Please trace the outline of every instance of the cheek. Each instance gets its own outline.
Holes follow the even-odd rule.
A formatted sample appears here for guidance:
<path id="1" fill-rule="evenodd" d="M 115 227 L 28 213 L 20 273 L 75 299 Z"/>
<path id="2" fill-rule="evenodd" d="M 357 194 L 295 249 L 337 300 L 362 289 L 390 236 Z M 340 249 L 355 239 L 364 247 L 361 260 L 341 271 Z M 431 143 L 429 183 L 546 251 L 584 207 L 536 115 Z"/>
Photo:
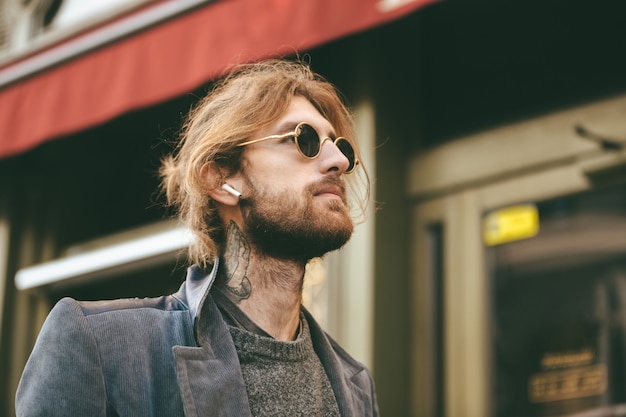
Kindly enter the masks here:
<path id="1" fill-rule="evenodd" d="M 249 160 L 255 162 L 249 164 L 246 170 L 249 177 L 261 181 L 274 183 L 293 176 L 303 168 L 294 162 L 289 156 L 285 156 L 276 151 L 272 152 L 258 152 L 253 155 L 250 155 Z"/>
<path id="2" fill-rule="evenodd" d="M 288 190 L 292 192 L 302 193 L 305 187 L 311 182 L 311 178 L 315 178 L 315 161 L 310 161 L 303 158 L 299 155 L 282 155 L 277 152 L 259 152 L 249 156 L 250 160 L 254 160 L 256 162 L 246 167 L 246 175 L 249 179 L 258 189 L 277 192 Z"/>
<path id="3" fill-rule="evenodd" d="M 304 190 L 308 183 L 307 177 L 302 170 L 298 171 L 294 171 L 293 168 L 281 167 L 277 166 L 275 169 L 262 175 L 255 177 L 255 181 L 261 182 L 266 190 L 277 193 L 286 192 L 301 194 Z"/>

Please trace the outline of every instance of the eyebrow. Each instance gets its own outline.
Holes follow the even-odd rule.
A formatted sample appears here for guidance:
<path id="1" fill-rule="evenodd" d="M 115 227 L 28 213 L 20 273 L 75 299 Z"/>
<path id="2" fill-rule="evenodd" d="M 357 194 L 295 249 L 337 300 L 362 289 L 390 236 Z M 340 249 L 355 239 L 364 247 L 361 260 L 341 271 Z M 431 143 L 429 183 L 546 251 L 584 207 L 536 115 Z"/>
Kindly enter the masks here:
<path id="1" fill-rule="evenodd" d="M 271 136 L 276 136 L 290 133 L 294 132 L 296 127 L 301 123 L 305 123 L 312 127 L 317 133 L 321 137 L 325 137 L 319 133 L 315 127 L 309 122 L 303 121 L 299 121 L 287 120 L 280 124 L 276 129 L 277 133 L 276 133 Z M 337 135 L 331 125 L 332 132 L 328 135 L 332 140 L 336 139 Z"/>
<path id="2" fill-rule="evenodd" d="M 296 122 L 287 120 L 279 125 L 276 129 L 276 133 L 272 134 L 272 136 L 279 135 L 281 135 L 289 133 L 294 133 L 295 129 L 300 122 Z"/>

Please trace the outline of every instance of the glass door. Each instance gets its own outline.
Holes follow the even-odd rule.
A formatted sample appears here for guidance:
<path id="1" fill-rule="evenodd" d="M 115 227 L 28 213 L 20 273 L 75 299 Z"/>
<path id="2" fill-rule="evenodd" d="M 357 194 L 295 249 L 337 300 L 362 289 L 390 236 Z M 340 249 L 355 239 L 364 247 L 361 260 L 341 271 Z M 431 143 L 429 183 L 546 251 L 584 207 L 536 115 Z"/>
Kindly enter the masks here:
<path id="1" fill-rule="evenodd" d="M 626 187 L 618 186 L 538 203 L 539 230 L 536 236 L 487 248 L 488 268 L 492 279 L 493 401 L 496 417 L 535 416 L 611 415 L 626 415 L 626 243 Z"/>

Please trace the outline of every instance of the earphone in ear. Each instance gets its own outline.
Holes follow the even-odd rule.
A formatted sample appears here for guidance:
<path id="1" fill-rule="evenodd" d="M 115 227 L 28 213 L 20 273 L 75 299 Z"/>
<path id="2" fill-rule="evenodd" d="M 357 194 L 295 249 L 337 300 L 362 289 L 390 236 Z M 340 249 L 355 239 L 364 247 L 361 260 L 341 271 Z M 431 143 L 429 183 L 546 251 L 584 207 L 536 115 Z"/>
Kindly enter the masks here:
<path id="1" fill-rule="evenodd" d="M 241 198 L 242 194 L 238 191 L 226 183 L 222 185 L 222 189 L 229 193 L 238 198 Z"/>

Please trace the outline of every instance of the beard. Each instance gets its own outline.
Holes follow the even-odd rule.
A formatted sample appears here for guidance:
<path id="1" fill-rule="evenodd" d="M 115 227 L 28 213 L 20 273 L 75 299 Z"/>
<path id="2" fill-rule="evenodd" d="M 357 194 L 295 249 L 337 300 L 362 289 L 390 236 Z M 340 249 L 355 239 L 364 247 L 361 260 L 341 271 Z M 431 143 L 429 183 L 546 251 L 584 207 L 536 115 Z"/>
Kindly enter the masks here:
<path id="1" fill-rule="evenodd" d="M 283 191 L 274 193 L 259 190 L 249 181 L 251 193 L 242 203 L 245 232 L 254 246 L 264 254 L 271 257 L 305 262 L 313 258 L 320 257 L 326 253 L 340 248 L 350 239 L 354 226 L 349 214 L 344 191 L 341 202 L 335 199 L 315 198 L 315 194 L 329 184 L 338 185 L 344 190 L 343 183 L 338 179 L 331 178 L 311 185 L 304 189 L 300 196 L 291 191 Z"/>

